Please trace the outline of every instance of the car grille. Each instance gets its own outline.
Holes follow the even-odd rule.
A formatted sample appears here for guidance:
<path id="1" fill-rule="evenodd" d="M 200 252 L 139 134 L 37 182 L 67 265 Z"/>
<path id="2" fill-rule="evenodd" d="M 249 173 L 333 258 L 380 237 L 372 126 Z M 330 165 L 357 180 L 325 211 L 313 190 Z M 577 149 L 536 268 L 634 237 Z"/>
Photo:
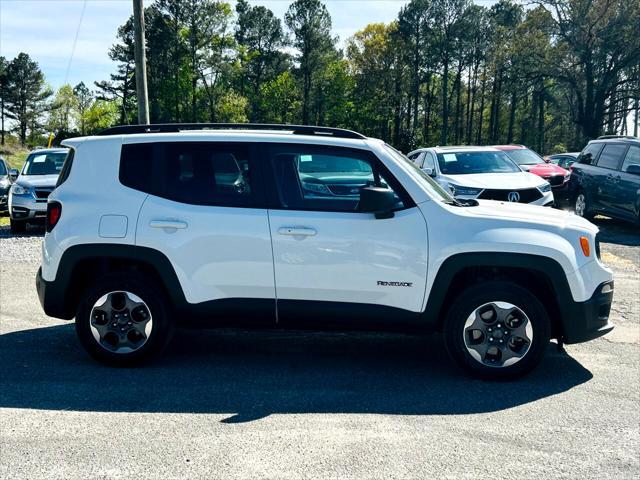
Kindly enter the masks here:
<path id="1" fill-rule="evenodd" d="M 519 203 L 530 203 L 539 199 L 542 198 L 542 193 L 536 188 L 532 188 L 530 189 L 515 190 L 493 189 L 486 189 L 480 194 L 478 198 L 482 199 L 504 201 L 509 201 L 508 196 L 510 192 L 516 192 L 520 195 Z"/>
<path id="2" fill-rule="evenodd" d="M 36 199 L 41 200 L 46 200 L 54 189 L 54 187 L 48 187 L 44 188 L 40 187 L 42 188 L 36 188 L 35 191 L 35 195 Z"/>
<path id="3" fill-rule="evenodd" d="M 359 195 L 360 191 L 365 185 L 363 184 L 357 185 L 359 184 L 349 184 L 345 185 L 335 184 L 326 185 L 334 195 L 345 196 L 354 196 Z"/>
<path id="4" fill-rule="evenodd" d="M 546 179 L 550 184 L 552 186 L 559 186 L 563 184 L 564 182 L 564 176 L 562 175 L 555 175 L 547 178 Z"/>

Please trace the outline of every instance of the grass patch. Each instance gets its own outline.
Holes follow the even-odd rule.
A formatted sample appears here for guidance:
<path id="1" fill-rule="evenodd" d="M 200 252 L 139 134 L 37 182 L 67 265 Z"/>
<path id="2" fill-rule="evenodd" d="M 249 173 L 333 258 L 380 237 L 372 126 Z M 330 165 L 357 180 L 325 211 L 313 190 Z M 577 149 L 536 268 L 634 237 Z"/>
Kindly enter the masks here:
<path id="1" fill-rule="evenodd" d="M 30 149 L 20 145 L 15 138 L 8 136 L 5 145 L 0 146 L 0 154 L 7 162 L 9 168 L 15 168 L 19 170 L 21 169 L 27 156 L 30 151 Z"/>

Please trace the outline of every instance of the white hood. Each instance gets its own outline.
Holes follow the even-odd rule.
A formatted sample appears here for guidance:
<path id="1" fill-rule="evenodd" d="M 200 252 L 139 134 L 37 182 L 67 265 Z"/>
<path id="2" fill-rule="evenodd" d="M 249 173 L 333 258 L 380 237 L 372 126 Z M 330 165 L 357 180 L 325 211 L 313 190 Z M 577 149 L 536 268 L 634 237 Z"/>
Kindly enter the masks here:
<path id="1" fill-rule="evenodd" d="M 20 175 L 16 181 L 17 184 L 29 187 L 55 187 L 58 178 L 58 174 L 54 174 L 50 175 Z"/>
<path id="2" fill-rule="evenodd" d="M 474 174 L 452 175 L 441 175 L 438 180 L 460 186 L 487 189 L 499 189 L 512 190 L 525 189 L 539 187 L 546 182 L 538 176 L 527 172 L 514 172 L 512 173 L 494 173 Z"/>
<path id="3" fill-rule="evenodd" d="M 472 216 L 478 216 L 495 218 L 498 216 L 503 219 L 516 220 L 545 225 L 554 225 L 562 227 L 568 226 L 581 228 L 594 233 L 598 231 L 597 227 L 585 219 L 578 216 L 571 212 L 537 205 L 487 200 L 478 200 L 479 205 L 472 207 L 466 207 L 463 212 Z"/>

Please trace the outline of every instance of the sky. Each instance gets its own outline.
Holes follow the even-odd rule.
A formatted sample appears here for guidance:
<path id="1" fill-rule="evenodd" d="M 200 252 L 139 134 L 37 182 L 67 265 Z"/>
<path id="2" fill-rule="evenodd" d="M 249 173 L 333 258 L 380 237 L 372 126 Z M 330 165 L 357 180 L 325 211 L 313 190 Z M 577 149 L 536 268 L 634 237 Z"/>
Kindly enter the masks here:
<path id="1" fill-rule="evenodd" d="M 45 75 L 46 80 L 52 87 L 57 88 L 66 83 L 74 85 L 82 81 L 90 87 L 94 81 L 107 79 L 116 66 L 108 57 L 108 50 L 115 41 L 117 28 L 124 23 L 132 13 L 132 0 L 86 0 L 38 0 L 0 0 L 0 55 L 12 60 L 19 52 L 25 52 L 38 62 Z M 340 37 L 341 45 L 349 37 L 370 23 L 379 22 L 387 23 L 395 19 L 400 9 L 409 0 L 324 0 L 332 17 L 334 34 Z M 282 19 L 292 0 L 254 0 L 249 3 L 265 5 Z M 146 6 L 153 0 L 145 0 Z"/>

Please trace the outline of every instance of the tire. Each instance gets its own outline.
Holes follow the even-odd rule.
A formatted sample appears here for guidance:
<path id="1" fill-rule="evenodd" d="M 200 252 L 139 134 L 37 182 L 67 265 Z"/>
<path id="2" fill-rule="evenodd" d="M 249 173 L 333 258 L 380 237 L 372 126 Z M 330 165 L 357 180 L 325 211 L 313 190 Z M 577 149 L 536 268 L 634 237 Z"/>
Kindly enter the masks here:
<path id="1" fill-rule="evenodd" d="M 445 345 L 451 358 L 470 375 L 489 380 L 504 380 L 515 379 L 528 373 L 540 363 L 549 344 L 551 328 L 548 314 L 538 299 L 527 290 L 515 284 L 501 281 L 496 281 L 475 285 L 465 290 L 455 299 L 445 318 L 444 329 Z M 506 319 L 512 325 L 521 325 L 516 328 L 505 328 L 500 319 Z M 487 349 L 484 359 L 476 349 L 482 350 L 486 343 Z M 480 313 L 488 318 L 487 322 L 473 313 Z M 474 336 L 484 337 L 484 342 L 473 345 L 480 340 Z M 478 333 L 483 327 L 485 330 L 483 336 Z M 490 320 L 493 314 L 497 314 L 494 320 Z M 530 342 L 523 341 L 529 337 Z M 476 325 L 482 328 L 476 330 Z M 517 309 L 511 309 L 508 305 Z"/>
<path id="2" fill-rule="evenodd" d="M 579 190 L 576 195 L 574 199 L 574 212 L 579 216 L 588 220 L 593 220 L 595 214 L 591 210 L 591 205 L 590 198 L 584 190 Z"/>
<path id="3" fill-rule="evenodd" d="M 21 234 L 25 232 L 26 230 L 26 222 L 22 221 L 18 221 L 11 219 L 10 220 L 10 230 L 12 234 Z"/>
<path id="4" fill-rule="evenodd" d="M 110 366 L 125 367 L 134 367 L 148 362 L 161 353 L 171 340 L 174 328 L 170 305 L 166 301 L 164 292 L 150 277 L 139 273 L 125 273 L 109 274 L 98 279 L 84 292 L 80 300 L 75 319 L 76 332 L 82 345 L 93 358 Z M 125 306 L 119 304 L 115 307 L 117 303 L 127 302 Z M 101 306 L 98 302 L 105 302 Z"/>

